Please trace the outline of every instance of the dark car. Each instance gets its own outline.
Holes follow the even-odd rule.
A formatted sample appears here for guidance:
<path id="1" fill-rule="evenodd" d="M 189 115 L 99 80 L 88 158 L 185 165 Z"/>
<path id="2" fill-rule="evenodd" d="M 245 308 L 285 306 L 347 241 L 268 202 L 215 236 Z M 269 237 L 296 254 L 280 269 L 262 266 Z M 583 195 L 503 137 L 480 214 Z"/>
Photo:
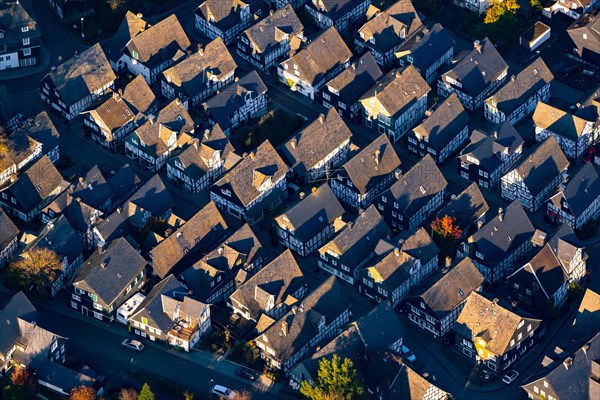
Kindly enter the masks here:
<path id="1" fill-rule="evenodd" d="M 236 375 L 238 376 L 254 382 L 258 379 L 259 375 L 258 373 L 250 369 L 246 368 L 240 368 L 236 370 Z"/>
<path id="2" fill-rule="evenodd" d="M 568 78 L 575 74 L 578 70 L 579 72 L 580 67 L 576 66 L 569 66 L 567 67 L 566 67 L 562 70 L 561 75 L 564 78 Z"/>

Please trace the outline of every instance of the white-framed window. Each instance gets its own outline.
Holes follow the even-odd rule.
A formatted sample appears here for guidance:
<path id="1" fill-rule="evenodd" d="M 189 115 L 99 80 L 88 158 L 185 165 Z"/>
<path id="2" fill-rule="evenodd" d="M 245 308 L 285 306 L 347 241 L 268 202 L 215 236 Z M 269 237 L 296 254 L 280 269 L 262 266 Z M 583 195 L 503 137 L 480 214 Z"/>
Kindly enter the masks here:
<path id="1" fill-rule="evenodd" d="M 93 304 L 93 308 L 97 310 L 102 311 L 103 309 L 103 307 L 99 304 L 94 302 Z"/>
<path id="2" fill-rule="evenodd" d="M 30 38 L 28 37 L 24 38 L 23 38 L 22 42 L 24 46 L 30 45 Z"/>
<path id="3" fill-rule="evenodd" d="M 93 314 L 96 319 L 102 320 L 102 314 L 100 313 L 94 312 Z"/>
<path id="4" fill-rule="evenodd" d="M 30 56 L 31 54 L 31 48 L 24 48 L 23 51 L 24 56 Z"/>
<path id="5" fill-rule="evenodd" d="M 342 102 L 338 101 L 338 105 L 341 109 L 346 110 L 346 105 Z"/>
<path id="6" fill-rule="evenodd" d="M 21 28 L 21 32 L 27 32 L 29 31 L 29 27 L 26 26 Z"/>
<path id="7" fill-rule="evenodd" d="M 81 297 L 75 294 L 72 294 L 72 299 L 80 302 L 81 301 Z"/>
<path id="8" fill-rule="evenodd" d="M 51 352 L 53 352 L 57 349 L 58 345 L 58 342 L 56 341 L 54 341 L 51 347 Z"/>
<path id="9" fill-rule="evenodd" d="M 475 256 L 478 258 L 482 260 L 484 259 L 484 255 L 481 253 L 477 251 L 475 251 Z"/>
<path id="10" fill-rule="evenodd" d="M 325 100 L 331 100 L 331 97 L 326 93 L 324 91 L 322 95 Z"/>

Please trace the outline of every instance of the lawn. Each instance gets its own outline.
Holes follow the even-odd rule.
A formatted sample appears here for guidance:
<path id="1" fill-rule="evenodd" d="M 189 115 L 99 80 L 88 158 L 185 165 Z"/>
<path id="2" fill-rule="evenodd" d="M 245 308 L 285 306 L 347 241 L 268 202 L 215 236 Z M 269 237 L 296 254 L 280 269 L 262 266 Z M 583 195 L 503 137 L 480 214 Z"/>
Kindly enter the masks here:
<path id="1" fill-rule="evenodd" d="M 240 149 L 245 152 L 255 148 L 268 139 L 273 146 L 275 147 L 284 142 L 289 136 L 300 128 L 304 123 L 304 119 L 297 115 L 292 115 L 287 112 L 277 108 L 274 108 L 261 117 L 255 124 L 245 126 L 238 130 L 231 138 L 232 143 L 236 149 Z"/>

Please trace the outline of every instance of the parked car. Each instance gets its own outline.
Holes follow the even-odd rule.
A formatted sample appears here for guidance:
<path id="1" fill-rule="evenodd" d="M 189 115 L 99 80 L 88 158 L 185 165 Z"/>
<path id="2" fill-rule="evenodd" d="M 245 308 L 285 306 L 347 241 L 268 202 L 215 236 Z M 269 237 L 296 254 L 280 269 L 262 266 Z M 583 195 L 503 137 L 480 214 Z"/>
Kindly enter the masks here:
<path id="1" fill-rule="evenodd" d="M 257 372 L 247 368 L 240 368 L 236 370 L 236 375 L 238 376 L 254 382 L 258 379 L 259 375 Z"/>
<path id="2" fill-rule="evenodd" d="M 226 387 L 219 385 L 214 385 L 210 393 L 215 394 L 225 399 L 235 399 L 236 395 L 236 392 Z"/>
<path id="3" fill-rule="evenodd" d="M 402 352 L 407 360 L 411 362 L 415 362 L 416 361 L 416 357 L 412 351 L 407 347 L 404 345 L 402 345 Z"/>
<path id="4" fill-rule="evenodd" d="M 121 345 L 129 349 L 134 350 L 140 352 L 144 349 L 144 345 L 139 341 L 130 339 L 124 339 L 121 343 Z"/>
<path id="5" fill-rule="evenodd" d="M 502 380 L 504 383 L 509 384 L 513 382 L 519 375 L 518 371 L 512 370 L 503 376 Z"/>

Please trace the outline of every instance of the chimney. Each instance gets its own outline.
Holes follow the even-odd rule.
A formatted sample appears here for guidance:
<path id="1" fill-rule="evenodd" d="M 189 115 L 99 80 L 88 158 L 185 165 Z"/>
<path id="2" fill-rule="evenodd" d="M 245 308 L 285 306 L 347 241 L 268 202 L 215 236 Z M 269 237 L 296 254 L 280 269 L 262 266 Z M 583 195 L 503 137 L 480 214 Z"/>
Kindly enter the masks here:
<path id="1" fill-rule="evenodd" d="M 103 246 L 102 245 L 98 245 L 97 248 L 97 250 L 98 254 L 102 254 L 104 250 Z"/>
<path id="2" fill-rule="evenodd" d="M 223 247 L 219 247 L 217 251 L 219 255 L 222 255 L 224 250 L 224 249 Z"/>
<path id="3" fill-rule="evenodd" d="M 300 200 L 304 199 L 305 197 L 305 192 L 300 192 L 299 195 Z"/>
<path id="4" fill-rule="evenodd" d="M 210 131 L 209 129 L 205 129 L 204 134 L 204 139 L 208 139 L 209 135 L 210 135 Z"/>
<path id="5" fill-rule="evenodd" d="M 102 261 L 100 264 L 100 266 L 103 270 L 104 269 L 106 268 L 106 262 Z"/>
<path id="6" fill-rule="evenodd" d="M 514 82 L 516 81 L 516 76 L 514 75 L 511 76 L 511 81 Z"/>
<path id="7" fill-rule="evenodd" d="M 290 142 L 290 144 L 293 150 L 294 148 L 295 150 L 297 143 L 297 142 L 295 138 L 293 138 Z"/>
<path id="8" fill-rule="evenodd" d="M 325 116 L 324 114 L 320 114 L 319 117 L 319 122 L 322 124 L 324 124 L 325 120 Z"/>
<path id="9" fill-rule="evenodd" d="M 149 120 L 151 124 L 154 124 L 156 120 L 156 117 L 153 115 L 149 115 L 148 117 L 148 121 Z"/>
<path id="10" fill-rule="evenodd" d="M 255 155 L 255 150 L 254 150 L 250 152 L 249 155 L 251 159 L 254 159 Z"/>
<path id="11" fill-rule="evenodd" d="M 288 332 L 288 325 L 287 321 L 282 321 L 281 330 L 281 332 L 283 336 L 287 336 Z"/>
<path id="12" fill-rule="evenodd" d="M 401 178 L 402 174 L 402 172 L 398 169 L 397 168 L 394 172 L 394 175 L 397 181 L 398 180 Z"/>
<path id="13" fill-rule="evenodd" d="M 452 264 L 452 258 L 449 256 L 448 255 L 445 259 L 445 266 L 446 268 L 450 268 Z"/>
<path id="14" fill-rule="evenodd" d="M 496 140 L 498 137 L 498 132 L 496 131 L 493 132 L 493 136 Z"/>
<path id="15" fill-rule="evenodd" d="M 399 78 L 401 75 L 400 71 L 398 69 L 395 74 L 396 78 Z"/>
<path id="16" fill-rule="evenodd" d="M 234 80 L 234 82 L 239 82 L 239 77 L 235 77 Z"/>
<path id="17" fill-rule="evenodd" d="M 563 364 L 567 370 L 569 369 L 573 362 L 573 360 L 570 356 L 563 361 Z"/>
<path id="18" fill-rule="evenodd" d="M 380 151 L 378 148 L 375 152 L 374 157 L 376 165 L 379 165 L 380 159 Z"/>
<path id="19" fill-rule="evenodd" d="M 400 251 L 398 247 L 395 247 L 394 250 L 394 254 L 395 256 L 399 256 L 400 255 Z"/>
<path id="20" fill-rule="evenodd" d="M 198 51 L 199 54 L 202 58 L 204 55 L 204 50 L 203 48 L 199 46 Z"/>
<path id="21" fill-rule="evenodd" d="M 474 48 L 477 52 L 481 54 L 482 52 L 482 46 L 480 41 L 479 40 L 475 40 L 474 43 Z"/>
<path id="22" fill-rule="evenodd" d="M 499 221 L 503 221 L 504 214 L 504 210 L 501 208 L 499 208 L 498 211 L 498 217 Z"/>

